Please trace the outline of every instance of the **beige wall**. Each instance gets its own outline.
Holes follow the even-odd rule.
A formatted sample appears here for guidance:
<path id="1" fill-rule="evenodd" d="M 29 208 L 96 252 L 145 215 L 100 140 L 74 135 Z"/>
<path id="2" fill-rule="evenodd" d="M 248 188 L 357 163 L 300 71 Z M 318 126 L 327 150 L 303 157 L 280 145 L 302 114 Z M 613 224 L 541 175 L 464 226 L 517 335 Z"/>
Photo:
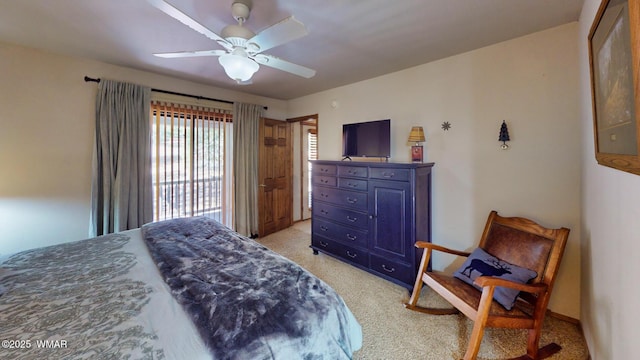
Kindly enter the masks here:
<path id="1" fill-rule="evenodd" d="M 583 236 L 582 251 L 582 322 L 592 359 L 632 359 L 638 357 L 636 342 L 640 333 L 638 329 L 640 289 L 634 279 L 636 274 L 640 274 L 640 206 L 640 176 L 597 165 L 594 154 L 593 121 L 590 85 L 587 37 L 601 0 L 586 0 L 580 19 L 579 37 L 580 57 L 581 134 L 583 139 L 582 159 L 583 163 L 582 178 L 582 232 Z"/>
<path id="2" fill-rule="evenodd" d="M 286 102 L 225 90 L 89 60 L 56 55 L 27 48 L 0 43 L 0 256 L 20 250 L 67 241 L 82 239 L 88 237 L 92 153 L 94 124 L 94 107 L 97 83 L 86 83 L 83 79 L 85 75 L 92 77 L 128 81 L 156 88 L 227 100 L 255 103 L 269 106 L 267 117 L 286 119 Z"/>
<path id="3" fill-rule="evenodd" d="M 435 162 L 433 184 L 433 242 L 461 249 L 470 249 L 476 245 L 489 211 L 494 209 L 505 215 L 530 217 L 547 226 L 566 226 L 572 230 L 551 304 L 551 310 L 576 318 L 580 317 L 580 188 L 579 83 L 577 37 L 578 23 L 571 23 L 563 26 L 395 73 L 293 100 L 289 104 L 289 117 L 319 113 L 319 150 L 321 159 L 340 159 L 341 125 L 345 123 L 392 118 L 392 161 L 410 161 L 407 139 L 411 125 L 422 125 L 426 132 L 425 152 L 427 161 Z M 510 150 L 501 150 L 498 135 L 503 119 L 507 122 L 511 137 Z M 451 267 L 451 258 L 441 258 L 434 261 L 435 268 Z M 447 120 L 453 127 L 448 131 L 442 131 L 441 124 Z"/>
<path id="4" fill-rule="evenodd" d="M 640 263 L 633 256 L 640 253 L 640 177 L 597 165 L 594 156 L 586 38 L 600 0 L 586 0 L 579 23 L 567 25 L 375 79 L 285 102 L 250 96 L 88 60 L 70 58 L 0 43 L 0 255 L 22 249 L 87 237 L 95 84 L 82 81 L 84 75 L 132 81 L 159 88 L 231 100 L 238 100 L 269 105 L 269 117 L 282 118 L 319 113 L 320 153 L 323 158 L 339 159 L 340 128 L 343 123 L 388 118 L 393 118 L 393 161 L 409 161 L 407 138 L 410 125 L 423 125 L 427 132 L 426 159 L 434 162 L 434 242 L 465 248 L 473 247 L 490 208 L 507 215 L 531 216 L 546 225 L 571 227 L 570 239 L 551 307 L 555 311 L 580 319 L 593 359 L 634 359 L 640 291 L 631 276 L 640 273 Z M 500 151 L 497 137 L 502 119 L 508 122 L 512 140 L 508 151 Z M 445 120 L 454 126 L 446 133 L 439 128 Z M 435 263 L 440 268 L 448 266 L 447 260 Z"/>

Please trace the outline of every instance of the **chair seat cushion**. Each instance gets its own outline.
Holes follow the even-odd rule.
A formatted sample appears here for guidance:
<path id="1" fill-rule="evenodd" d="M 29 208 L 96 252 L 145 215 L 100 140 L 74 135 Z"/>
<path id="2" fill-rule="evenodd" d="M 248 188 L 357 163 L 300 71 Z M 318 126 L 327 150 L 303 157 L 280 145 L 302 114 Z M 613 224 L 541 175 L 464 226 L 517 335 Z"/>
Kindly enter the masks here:
<path id="1" fill-rule="evenodd" d="M 473 283 L 476 278 L 480 276 L 490 276 L 524 284 L 535 278 L 537 274 L 535 271 L 506 262 L 488 253 L 480 248 L 476 248 L 458 270 L 454 272 L 453 276 L 475 287 L 481 291 L 482 289 Z M 519 293 L 518 290 L 502 287 L 496 287 L 493 298 L 506 309 L 511 310 Z"/>

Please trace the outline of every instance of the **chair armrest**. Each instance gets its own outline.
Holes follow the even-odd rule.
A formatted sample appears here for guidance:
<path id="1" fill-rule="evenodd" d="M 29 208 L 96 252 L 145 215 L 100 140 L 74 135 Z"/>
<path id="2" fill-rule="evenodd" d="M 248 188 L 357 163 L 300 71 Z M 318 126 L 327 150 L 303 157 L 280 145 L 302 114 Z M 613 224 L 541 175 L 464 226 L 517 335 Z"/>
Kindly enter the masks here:
<path id="1" fill-rule="evenodd" d="M 427 242 L 422 241 L 418 241 L 415 243 L 415 247 L 419 248 L 435 250 L 455 255 L 467 257 L 471 254 L 470 253 L 451 249 L 442 246 Z"/>
<path id="2" fill-rule="evenodd" d="M 487 276 L 480 276 L 474 280 L 474 284 L 481 287 L 494 286 L 499 286 L 506 287 L 530 293 L 540 293 L 546 291 L 547 285 L 542 283 L 534 284 L 523 284 L 495 277 Z"/>

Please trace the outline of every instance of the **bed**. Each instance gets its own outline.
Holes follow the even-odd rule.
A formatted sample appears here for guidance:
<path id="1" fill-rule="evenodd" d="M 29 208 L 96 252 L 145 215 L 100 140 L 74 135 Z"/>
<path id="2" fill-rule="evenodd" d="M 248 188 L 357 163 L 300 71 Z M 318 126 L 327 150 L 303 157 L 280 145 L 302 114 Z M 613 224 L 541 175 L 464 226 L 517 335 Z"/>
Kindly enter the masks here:
<path id="1" fill-rule="evenodd" d="M 0 263 L 0 358 L 25 359 L 64 358 L 83 359 L 348 359 L 363 345 L 361 327 L 340 296 L 325 283 L 293 262 L 208 218 L 195 217 L 151 223 L 139 229 L 17 253 Z"/>

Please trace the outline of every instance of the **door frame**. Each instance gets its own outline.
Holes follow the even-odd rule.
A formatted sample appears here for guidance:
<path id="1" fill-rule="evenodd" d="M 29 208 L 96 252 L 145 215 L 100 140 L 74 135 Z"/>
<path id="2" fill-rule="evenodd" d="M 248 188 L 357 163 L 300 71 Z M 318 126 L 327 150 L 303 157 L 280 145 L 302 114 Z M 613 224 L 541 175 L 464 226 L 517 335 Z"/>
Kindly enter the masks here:
<path id="1" fill-rule="evenodd" d="M 298 205 L 299 205 L 300 215 L 300 219 L 296 220 L 297 221 L 305 220 L 303 215 L 304 213 L 305 202 L 303 201 L 304 197 L 304 182 L 306 177 L 304 173 L 304 162 L 307 161 L 302 155 L 303 154 L 302 143 L 302 138 L 304 135 L 302 125 L 315 125 L 317 146 L 316 147 L 316 152 L 319 153 L 319 143 L 318 139 L 319 133 L 319 117 L 317 113 L 315 114 L 286 119 L 288 123 L 299 123 L 299 127 L 300 129 L 299 134 L 293 134 L 294 128 L 292 125 L 292 151 L 291 160 L 292 158 L 291 166 L 292 182 L 293 180 L 294 171 L 298 168 L 300 177 L 299 188 L 300 186 L 299 197 L 299 204 L 294 204 L 295 200 L 293 196 L 294 187 L 292 183 L 292 209 Z M 297 166 L 295 166 L 293 159 L 295 159 L 295 150 L 300 154 L 300 160 Z M 299 140 L 300 148 L 296 148 L 293 137 L 297 136 Z M 295 222 L 293 219 L 294 214 L 292 210 L 291 214 L 293 223 Z"/>

